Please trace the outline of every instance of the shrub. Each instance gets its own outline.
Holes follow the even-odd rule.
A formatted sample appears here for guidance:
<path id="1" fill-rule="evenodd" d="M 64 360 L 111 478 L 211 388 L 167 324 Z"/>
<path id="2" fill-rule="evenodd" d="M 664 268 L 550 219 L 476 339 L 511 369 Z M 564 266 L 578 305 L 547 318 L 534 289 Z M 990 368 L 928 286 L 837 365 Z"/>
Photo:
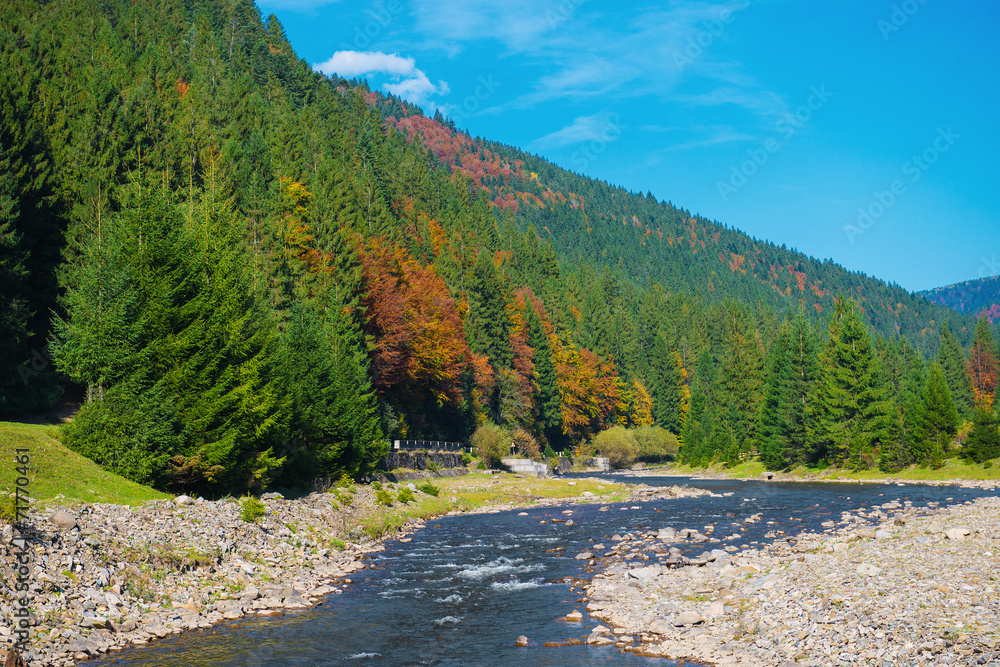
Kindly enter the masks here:
<path id="1" fill-rule="evenodd" d="M 431 460 L 427 460 L 426 466 L 429 471 L 433 472 L 437 472 L 440 468 L 438 464 Z"/>
<path id="2" fill-rule="evenodd" d="M 550 458 L 556 457 L 559 455 L 552 448 L 550 444 L 546 444 L 544 451 L 544 456 Z"/>
<path id="3" fill-rule="evenodd" d="M 512 433 L 512 439 L 517 448 L 517 452 L 524 457 L 537 460 L 541 457 L 541 451 L 538 442 L 531 434 L 521 427 L 516 427 Z"/>
<path id="4" fill-rule="evenodd" d="M 17 509 L 15 496 L 6 493 L 0 496 L 0 520 L 8 524 L 14 524 L 17 519 Z"/>
<path id="5" fill-rule="evenodd" d="M 371 485 L 373 489 L 377 491 L 383 489 L 382 484 L 380 481 L 376 480 L 377 481 L 373 481 Z"/>
<path id="6" fill-rule="evenodd" d="M 380 488 L 376 492 L 376 496 L 375 501 L 377 505 L 383 506 L 387 506 L 391 505 L 392 501 L 392 496 L 388 490 Z"/>
<path id="7" fill-rule="evenodd" d="M 647 462 L 660 462 L 666 458 L 672 460 L 676 457 L 680 447 L 679 441 L 675 435 L 666 429 L 656 426 L 644 426 L 632 431 L 637 444 L 635 458 Z"/>
<path id="8" fill-rule="evenodd" d="M 508 455 L 513 438 L 511 432 L 506 429 L 491 423 L 487 423 L 480 426 L 473 435 L 471 439 L 472 444 L 476 449 L 481 462 L 486 466 L 495 468 L 499 466 L 502 458 Z"/>
<path id="9" fill-rule="evenodd" d="M 399 491 L 397 495 L 397 499 L 400 503 L 407 504 L 414 500 L 414 494 L 409 488 L 405 487 Z"/>
<path id="10" fill-rule="evenodd" d="M 240 499 L 240 518 L 244 521 L 250 523 L 256 523 L 258 519 L 266 515 L 266 508 L 262 501 L 256 497 L 249 494 Z"/>
<path id="11" fill-rule="evenodd" d="M 467 466 L 472 463 L 473 458 L 471 454 L 467 452 L 463 452 L 462 455 L 463 465 Z"/>
<path id="12" fill-rule="evenodd" d="M 638 445 L 634 436 L 626 429 L 620 426 L 616 426 L 599 433 L 593 440 L 593 445 L 601 455 L 609 458 L 610 465 L 615 468 L 624 468 L 631 464 L 634 458 Z"/>
<path id="13" fill-rule="evenodd" d="M 435 497 L 439 495 L 440 489 L 430 482 L 426 482 L 417 486 L 418 490 L 424 493 Z"/>

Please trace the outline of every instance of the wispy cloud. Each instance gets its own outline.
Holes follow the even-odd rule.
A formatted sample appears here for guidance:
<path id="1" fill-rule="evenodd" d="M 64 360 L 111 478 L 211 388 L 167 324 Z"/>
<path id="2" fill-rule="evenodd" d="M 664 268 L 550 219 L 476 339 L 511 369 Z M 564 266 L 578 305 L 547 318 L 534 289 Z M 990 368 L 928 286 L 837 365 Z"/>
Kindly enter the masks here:
<path id="1" fill-rule="evenodd" d="M 577 117 L 570 125 L 536 139 L 529 144 L 533 147 L 541 149 L 562 147 L 594 140 L 607 140 L 609 132 L 613 132 L 617 135 L 621 130 L 621 123 L 619 115 L 613 112 L 602 111 L 592 115 Z"/>
<path id="2" fill-rule="evenodd" d="M 416 67 L 415 58 L 374 51 L 337 51 L 326 62 L 313 64 L 313 68 L 329 76 L 335 74 L 345 77 L 370 76 L 378 74 L 388 75 L 391 80 L 382 84 L 383 89 L 415 104 L 437 108 L 430 98 L 435 95 L 446 95 L 449 91 L 449 85 L 443 81 L 433 84 L 424 72 Z"/>
<path id="3" fill-rule="evenodd" d="M 725 41 L 730 26 L 751 3 L 747 0 L 708 2 L 681 0 L 639 12 L 622 26 L 621 18 L 611 13 L 606 6 L 584 0 L 509 0 L 499 3 L 494 0 L 417 0 L 412 8 L 417 30 L 426 41 L 421 47 L 442 50 L 454 57 L 472 44 L 490 40 L 501 43 L 509 55 L 519 55 L 547 70 L 522 95 L 486 111 L 496 113 L 510 108 L 529 109 L 559 98 L 578 102 L 598 98 L 626 99 L 652 95 L 670 101 L 707 106 L 736 105 L 751 115 L 765 116 L 770 123 L 788 109 L 779 96 L 767 91 L 737 62 L 727 62 L 713 55 L 712 49 L 697 46 L 707 34 L 711 41 Z M 684 68 L 674 65 L 680 56 L 686 60 Z M 692 43 L 696 45 L 695 58 L 690 57 Z"/>

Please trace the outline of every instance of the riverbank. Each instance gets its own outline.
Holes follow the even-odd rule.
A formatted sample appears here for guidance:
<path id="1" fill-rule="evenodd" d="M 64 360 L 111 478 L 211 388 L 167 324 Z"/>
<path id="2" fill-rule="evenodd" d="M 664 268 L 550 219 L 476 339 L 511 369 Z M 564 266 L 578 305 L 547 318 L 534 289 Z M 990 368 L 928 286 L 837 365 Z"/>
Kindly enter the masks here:
<path id="1" fill-rule="evenodd" d="M 920 484 L 944 486 L 951 485 L 967 488 L 1000 489 L 1000 466 L 988 468 L 978 464 L 970 464 L 962 460 L 952 458 L 947 460 L 942 468 L 937 469 L 914 466 L 895 473 L 883 473 L 877 470 L 854 471 L 836 468 L 815 469 L 800 466 L 786 471 L 770 471 L 759 461 L 748 462 L 730 468 L 720 467 L 696 467 L 678 464 L 670 464 L 616 473 L 624 477 L 635 476 L 679 476 L 697 479 L 720 479 L 753 480 L 768 479 L 773 481 L 850 483 Z"/>
<path id="2" fill-rule="evenodd" d="M 651 655 L 729 665 L 762 667 L 775 665 L 893 665 L 1000 664 L 1000 550 L 1000 498 L 992 497 L 945 509 L 919 509 L 894 501 L 874 510 L 845 514 L 822 534 L 810 533 L 738 553 L 716 548 L 691 563 L 672 568 L 657 563 L 672 556 L 667 549 L 679 536 L 671 531 L 625 536 L 593 560 L 600 571 L 587 586 L 588 613 L 612 627 L 599 626 L 587 640 L 594 645 L 617 644 L 621 649 Z M 638 568 L 635 558 L 652 560 Z"/>
<path id="3" fill-rule="evenodd" d="M 434 479 L 439 495 L 428 494 L 407 483 L 382 485 L 394 500 L 390 507 L 376 503 L 378 487 L 351 485 L 290 500 L 273 493 L 262 496 L 264 514 L 254 522 L 244 521 L 242 501 L 231 498 L 218 501 L 181 497 L 148 501 L 137 505 L 67 502 L 59 497 L 32 505 L 31 523 L 37 532 L 31 566 L 31 608 L 34 619 L 28 657 L 30 665 L 70 665 L 130 645 L 139 645 L 190 629 L 205 628 L 251 615 L 273 616 L 323 603 L 351 584 L 350 575 L 365 567 L 365 556 L 383 550 L 385 539 L 408 539 L 427 519 L 452 513 L 505 511 L 517 507 L 588 502 L 615 502 L 632 498 L 633 487 L 598 479 L 542 480 L 478 472 L 466 476 Z M 0 603 L 0 641 L 8 646 L 13 640 L 13 566 L 12 527 L 4 524 Z M 397 497 L 406 488 L 414 499 L 404 504 Z"/>

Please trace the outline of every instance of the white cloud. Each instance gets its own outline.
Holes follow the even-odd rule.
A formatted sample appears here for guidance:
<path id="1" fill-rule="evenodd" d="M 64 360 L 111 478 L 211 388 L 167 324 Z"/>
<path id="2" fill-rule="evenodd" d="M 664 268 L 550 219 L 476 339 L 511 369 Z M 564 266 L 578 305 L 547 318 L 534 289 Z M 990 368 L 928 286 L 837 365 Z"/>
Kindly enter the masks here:
<path id="1" fill-rule="evenodd" d="M 581 143 L 593 140 L 611 141 L 622 133 L 621 119 L 617 113 L 603 111 L 592 115 L 577 117 L 570 125 L 532 141 L 530 145 L 540 148 L 558 148 L 573 144 Z"/>
<path id="2" fill-rule="evenodd" d="M 313 65 L 314 69 L 328 75 L 337 74 L 346 78 L 351 78 L 370 73 L 381 73 L 399 76 L 413 76 L 415 72 L 419 72 L 415 66 L 415 60 L 409 57 L 405 58 L 395 54 L 387 54 L 379 52 L 337 51 L 327 61 Z"/>
<path id="3" fill-rule="evenodd" d="M 424 72 L 416 67 L 414 58 L 374 51 L 337 51 L 327 61 L 313 65 L 314 69 L 329 76 L 335 74 L 347 78 L 362 76 L 372 77 L 377 74 L 388 75 L 392 80 L 381 85 L 384 90 L 414 104 L 436 106 L 430 99 L 432 95 L 445 95 L 450 91 L 447 83 L 439 80 L 437 85 L 433 84 Z"/>

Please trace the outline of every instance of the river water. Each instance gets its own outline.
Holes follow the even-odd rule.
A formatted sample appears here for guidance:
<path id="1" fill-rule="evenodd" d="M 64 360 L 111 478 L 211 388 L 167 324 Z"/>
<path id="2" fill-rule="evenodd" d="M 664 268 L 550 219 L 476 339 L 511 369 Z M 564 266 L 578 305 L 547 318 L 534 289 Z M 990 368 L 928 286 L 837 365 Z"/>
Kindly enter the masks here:
<path id="1" fill-rule="evenodd" d="M 545 648 L 542 643 L 584 638 L 597 623 L 586 616 L 579 624 L 556 619 L 585 606 L 571 579 L 590 578 L 584 563 L 572 557 L 600 541 L 610 546 L 612 534 L 671 526 L 701 530 L 713 524 L 718 538 L 738 531 L 737 546 L 767 542 L 768 531 L 791 536 L 804 530 L 822 532 L 821 522 L 840 519 L 840 513 L 899 500 L 921 507 L 932 501 L 945 506 L 996 492 L 920 485 L 786 483 L 657 477 L 629 478 L 620 481 L 662 486 L 683 483 L 727 495 L 645 502 L 567 506 L 506 511 L 497 514 L 451 516 L 432 521 L 408 543 L 389 542 L 384 552 L 371 555 L 368 568 L 353 575 L 355 583 L 323 605 L 272 619 L 251 618 L 201 631 L 191 631 L 92 662 L 95 667 L 133 665 L 161 667 L 257 667 L 339 665 L 614 665 L 677 664 L 618 652 L 614 647 L 565 646 Z M 689 556 L 722 545 L 687 545 Z M 520 648 L 513 644 L 520 634 L 529 637 L 531 646 Z M 743 520 L 758 512 L 764 515 L 757 524 L 744 524 Z M 573 519 L 573 525 L 551 521 Z"/>

